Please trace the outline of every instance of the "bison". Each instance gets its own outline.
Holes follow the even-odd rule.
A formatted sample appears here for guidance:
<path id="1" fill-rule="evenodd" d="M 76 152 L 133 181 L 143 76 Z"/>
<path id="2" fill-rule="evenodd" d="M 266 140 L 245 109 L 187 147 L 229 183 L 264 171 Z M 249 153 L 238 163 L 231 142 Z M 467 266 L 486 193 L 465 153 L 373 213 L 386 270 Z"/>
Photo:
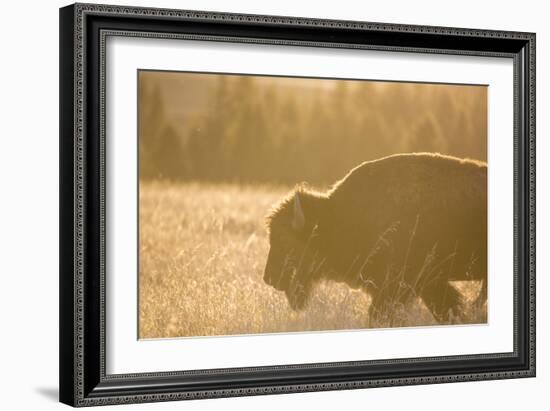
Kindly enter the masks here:
<path id="1" fill-rule="evenodd" d="M 267 217 L 270 246 L 263 280 L 277 290 L 284 291 L 292 309 L 300 310 L 305 307 L 315 283 L 322 279 L 345 283 L 355 289 L 362 289 L 371 296 L 370 315 L 375 314 L 397 302 L 404 304 L 419 296 L 438 322 L 447 322 L 450 314 L 460 315 L 463 303 L 461 294 L 448 282 L 459 280 L 482 280 L 482 288 L 477 301 L 484 303 L 487 298 L 487 165 L 483 162 L 430 153 L 412 153 L 395 155 L 363 163 L 352 170 L 326 192 L 317 192 L 300 185 L 276 206 Z"/>

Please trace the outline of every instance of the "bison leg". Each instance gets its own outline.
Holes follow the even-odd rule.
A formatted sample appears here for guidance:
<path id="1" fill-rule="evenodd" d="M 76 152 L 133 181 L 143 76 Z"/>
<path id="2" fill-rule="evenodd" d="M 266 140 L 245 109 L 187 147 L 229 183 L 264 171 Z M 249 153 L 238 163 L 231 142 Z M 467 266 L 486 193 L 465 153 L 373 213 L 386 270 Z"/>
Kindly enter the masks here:
<path id="1" fill-rule="evenodd" d="M 440 323 L 447 323 L 452 317 L 462 314 L 463 305 L 462 296 L 458 290 L 447 281 L 442 279 L 443 280 L 434 280 L 426 282 L 420 290 L 420 295 L 424 303 L 436 320 Z"/>
<path id="2" fill-rule="evenodd" d="M 376 324 L 380 326 L 387 326 L 394 327 L 399 321 L 399 314 L 409 302 L 413 299 L 414 295 L 411 289 L 407 287 L 400 287 L 399 284 L 391 287 L 387 287 L 382 290 L 379 290 L 375 292 L 370 292 L 372 300 L 369 309 L 369 321 L 371 325 Z"/>

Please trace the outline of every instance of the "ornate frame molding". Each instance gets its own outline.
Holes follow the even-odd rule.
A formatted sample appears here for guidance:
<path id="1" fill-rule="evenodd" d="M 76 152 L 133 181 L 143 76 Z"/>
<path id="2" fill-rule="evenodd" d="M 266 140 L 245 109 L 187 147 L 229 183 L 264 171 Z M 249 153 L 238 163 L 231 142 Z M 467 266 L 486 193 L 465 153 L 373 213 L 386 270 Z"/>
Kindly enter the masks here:
<path id="1" fill-rule="evenodd" d="M 60 51 L 61 123 L 60 141 L 61 153 L 61 189 L 60 354 L 60 401 L 76 406 L 84 406 L 312 391 L 528 377 L 535 376 L 535 35 L 530 33 L 285 17 L 85 4 L 76 4 L 61 9 Z M 105 374 L 105 263 L 104 251 L 105 223 L 105 50 L 107 36 L 152 37 L 271 44 L 345 48 L 514 58 L 515 215 L 514 220 L 515 253 L 514 282 L 514 352 L 479 355 L 285 366 L 240 368 L 236 369 L 112 375 Z M 243 374 L 287 372 L 296 376 L 301 372 L 348 368 L 388 365 L 385 377 L 360 378 L 350 375 L 348 379 L 312 376 L 311 383 L 292 383 L 291 376 L 285 384 L 249 384 L 212 388 L 207 381 L 192 383 L 194 377 L 223 373 L 228 379 Z M 400 33 L 411 43 L 402 45 L 361 42 L 328 42 L 321 39 L 306 40 L 298 38 L 301 29 L 321 28 L 335 33 L 374 34 L 379 37 Z M 407 376 L 404 365 L 437 363 L 472 364 L 470 371 L 458 372 L 449 375 L 428 373 L 424 376 Z M 230 35 L 216 32 L 215 25 L 224 23 L 234 29 L 244 27 L 251 32 L 275 30 L 286 35 L 283 39 L 238 34 Z M 103 22 L 121 18 L 136 21 L 138 17 L 142 30 L 129 27 L 114 29 L 103 27 Z M 183 27 L 190 22 L 203 24 L 205 33 L 169 32 L 170 27 Z M 147 31 L 148 21 L 167 22 L 167 32 Z M 96 113 L 88 101 L 92 97 L 100 103 Z M 139 386 L 161 387 L 160 392 L 139 388 Z M 510 364 L 504 368 L 495 364 L 499 359 Z"/>

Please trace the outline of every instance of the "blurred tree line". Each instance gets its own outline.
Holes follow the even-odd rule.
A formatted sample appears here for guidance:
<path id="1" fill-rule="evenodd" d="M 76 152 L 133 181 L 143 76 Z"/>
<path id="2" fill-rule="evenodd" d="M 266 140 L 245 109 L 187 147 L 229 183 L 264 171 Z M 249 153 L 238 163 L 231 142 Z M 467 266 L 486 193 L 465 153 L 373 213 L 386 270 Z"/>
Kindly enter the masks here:
<path id="1" fill-rule="evenodd" d="M 332 183 L 361 162 L 396 153 L 427 151 L 485 160 L 487 155 L 487 88 L 483 86 L 467 86 L 387 82 L 331 80 L 183 73 L 139 72 L 140 178 L 145 179 L 194 180 L 213 182 L 295 183 L 303 180 L 318 185 Z"/>

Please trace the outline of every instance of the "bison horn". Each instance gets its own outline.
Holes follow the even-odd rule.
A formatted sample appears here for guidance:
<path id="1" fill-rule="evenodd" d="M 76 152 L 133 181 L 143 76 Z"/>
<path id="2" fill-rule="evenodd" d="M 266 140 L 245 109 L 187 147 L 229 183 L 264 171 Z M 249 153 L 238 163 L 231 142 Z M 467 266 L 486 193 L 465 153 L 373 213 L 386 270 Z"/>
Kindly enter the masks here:
<path id="1" fill-rule="evenodd" d="M 293 215 L 292 228 L 295 230 L 300 230 L 304 227 L 305 221 L 305 219 L 301 204 L 298 191 L 297 193 L 296 191 L 294 198 L 294 211 Z"/>

